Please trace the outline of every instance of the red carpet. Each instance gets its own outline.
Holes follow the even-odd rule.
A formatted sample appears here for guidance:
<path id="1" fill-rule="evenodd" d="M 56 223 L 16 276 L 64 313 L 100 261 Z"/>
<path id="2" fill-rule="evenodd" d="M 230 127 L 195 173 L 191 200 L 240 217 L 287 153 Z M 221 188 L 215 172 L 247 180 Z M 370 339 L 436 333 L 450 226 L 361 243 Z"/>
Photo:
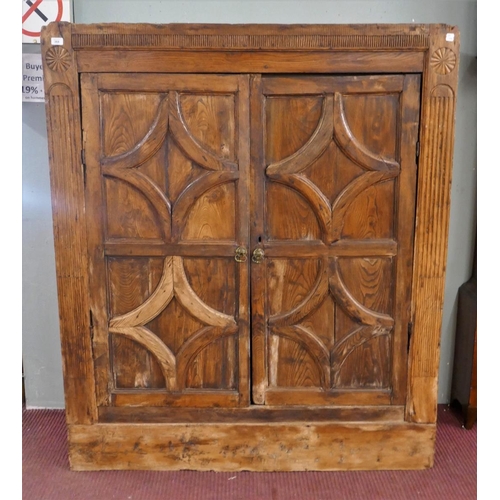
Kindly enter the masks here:
<path id="1" fill-rule="evenodd" d="M 477 498 L 477 426 L 468 431 L 462 427 L 457 415 L 444 405 L 439 405 L 437 445 L 434 469 L 424 471 L 342 472 L 241 473 L 124 471 L 78 472 L 69 471 L 66 453 L 66 435 L 63 410 L 23 410 L 23 500 L 30 500 L 272 500 L 328 500 L 332 499 L 347 500 L 437 500 L 458 499 L 471 500 Z"/>

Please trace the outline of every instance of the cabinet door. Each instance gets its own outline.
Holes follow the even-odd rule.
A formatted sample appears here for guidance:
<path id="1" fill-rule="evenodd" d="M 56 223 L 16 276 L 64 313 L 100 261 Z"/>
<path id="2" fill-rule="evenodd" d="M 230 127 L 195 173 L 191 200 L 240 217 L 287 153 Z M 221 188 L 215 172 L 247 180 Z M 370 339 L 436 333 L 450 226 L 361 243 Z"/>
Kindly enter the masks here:
<path id="1" fill-rule="evenodd" d="M 234 254 L 239 246 L 248 247 L 248 204 L 247 200 L 249 156 L 248 78 L 239 76 L 127 74 L 82 74 L 83 125 L 85 150 L 87 227 L 89 244 L 93 348 L 99 406 L 234 406 L 249 404 L 248 262 L 237 262 Z"/>
<path id="2" fill-rule="evenodd" d="M 254 320 L 252 334 L 253 400 L 261 404 L 343 404 L 347 405 L 404 404 L 405 396 L 410 300 L 420 79 L 418 75 L 387 75 L 383 76 L 302 77 L 256 77 L 252 84 L 252 162 L 255 167 L 251 247 L 264 250 L 263 262 L 252 264 L 252 311 Z"/>

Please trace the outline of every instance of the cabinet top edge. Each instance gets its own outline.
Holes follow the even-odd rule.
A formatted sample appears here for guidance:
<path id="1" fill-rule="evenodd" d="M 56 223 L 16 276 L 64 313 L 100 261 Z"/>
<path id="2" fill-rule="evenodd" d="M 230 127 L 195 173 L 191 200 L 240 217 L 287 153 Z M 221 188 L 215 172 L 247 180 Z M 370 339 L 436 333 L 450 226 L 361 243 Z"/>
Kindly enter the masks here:
<path id="1" fill-rule="evenodd" d="M 179 23 L 163 24 L 141 23 L 118 23 L 84 24 L 61 22 L 52 22 L 42 29 L 42 43 L 48 43 L 51 37 L 58 35 L 70 35 L 72 48 L 76 50 L 99 48 L 158 48 L 187 50 L 209 48 L 219 48 L 225 50 L 288 50 L 292 49 L 305 50 L 353 48 L 365 49 L 425 49 L 429 47 L 431 37 L 438 34 L 453 33 L 458 36 L 458 27 L 445 24 L 197 24 Z"/>

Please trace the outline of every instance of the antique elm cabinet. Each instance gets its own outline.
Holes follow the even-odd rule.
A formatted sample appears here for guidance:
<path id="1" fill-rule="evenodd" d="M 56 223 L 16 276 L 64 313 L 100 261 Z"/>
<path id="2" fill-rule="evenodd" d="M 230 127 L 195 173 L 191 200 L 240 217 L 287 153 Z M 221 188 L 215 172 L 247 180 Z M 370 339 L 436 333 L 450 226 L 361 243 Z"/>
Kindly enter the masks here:
<path id="1" fill-rule="evenodd" d="M 432 467 L 436 429 L 437 379 L 447 243 L 459 45 L 458 29 L 444 25 L 178 25 L 53 23 L 44 29 L 42 40 L 59 303 L 70 463 L 73 470 L 114 469 L 275 470 L 415 469 Z"/>

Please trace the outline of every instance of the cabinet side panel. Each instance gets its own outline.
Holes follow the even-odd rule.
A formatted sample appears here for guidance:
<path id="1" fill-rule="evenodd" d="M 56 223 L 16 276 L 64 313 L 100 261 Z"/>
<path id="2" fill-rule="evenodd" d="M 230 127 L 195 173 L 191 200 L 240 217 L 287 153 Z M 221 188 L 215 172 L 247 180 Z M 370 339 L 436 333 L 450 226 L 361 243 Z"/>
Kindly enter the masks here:
<path id="1" fill-rule="evenodd" d="M 84 196 L 84 178 L 80 155 L 81 151 L 80 107 L 77 69 L 71 43 L 71 26 L 66 24 L 52 24 L 42 32 L 42 49 L 50 164 L 52 201 L 61 339 L 67 422 L 73 424 L 91 424 L 97 417 L 91 349 L 91 328 L 89 311 Z M 51 38 L 62 38 L 63 45 L 51 46 Z"/>

